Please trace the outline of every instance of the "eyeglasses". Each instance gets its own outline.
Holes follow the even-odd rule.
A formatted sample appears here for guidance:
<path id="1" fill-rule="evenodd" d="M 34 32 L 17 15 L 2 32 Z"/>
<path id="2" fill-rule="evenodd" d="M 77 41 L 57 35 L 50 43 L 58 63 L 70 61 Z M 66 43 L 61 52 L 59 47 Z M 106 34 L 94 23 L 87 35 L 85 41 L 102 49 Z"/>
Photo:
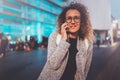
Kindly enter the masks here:
<path id="1" fill-rule="evenodd" d="M 73 18 L 71 17 L 66 17 L 66 22 L 71 23 L 72 22 L 72 18 L 75 22 L 80 22 L 80 17 L 78 16 L 74 16 Z"/>

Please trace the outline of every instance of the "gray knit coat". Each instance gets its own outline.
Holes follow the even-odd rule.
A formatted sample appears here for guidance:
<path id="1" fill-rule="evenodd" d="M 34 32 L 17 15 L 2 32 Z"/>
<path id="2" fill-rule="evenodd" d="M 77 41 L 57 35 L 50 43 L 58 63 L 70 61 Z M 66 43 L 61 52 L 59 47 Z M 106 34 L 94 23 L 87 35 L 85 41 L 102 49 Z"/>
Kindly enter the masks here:
<path id="1" fill-rule="evenodd" d="M 68 59 L 68 55 L 69 55 L 68 49 L 70 45 L 69 43 L 61 39 L 60 40 L 58 45 L 56 42 L 58 33 L 57 32 L 53 32 L 50 36 L 49 38 L 48 45 L 48 51 L 47 60 L 45 65 L 43 69 L 38 78 L 38 80 L 60 80 L 61 77 L 64 72 Z M 93 43 L 91 39 L 91 41 L 86 40 L 82 41 L 84 40 L 79 40 L 79 37 L 77 40 L 77 47 L 78 51 L 76 55 L 76 63 L 77 69 L 75 77 L 75 80 L 86 80 L 87 74 L 89 70 L 92 58 L 93 47 Z"/>

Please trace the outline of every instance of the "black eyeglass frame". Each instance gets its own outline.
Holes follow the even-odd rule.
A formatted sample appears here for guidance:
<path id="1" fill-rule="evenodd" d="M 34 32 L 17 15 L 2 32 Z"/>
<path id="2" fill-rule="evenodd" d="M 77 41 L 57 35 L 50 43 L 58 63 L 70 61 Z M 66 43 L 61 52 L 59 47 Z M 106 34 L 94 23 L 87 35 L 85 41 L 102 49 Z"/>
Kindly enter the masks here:
<path id="1" fill-rule="evenodd" d="M 80 22 L 80 18 L 81 20 L 80 16 L 76 16 L 72 17 L 67 17 L 65 18 L 66 22 L 71 23 L 73 19 L 75 22 Z"/>

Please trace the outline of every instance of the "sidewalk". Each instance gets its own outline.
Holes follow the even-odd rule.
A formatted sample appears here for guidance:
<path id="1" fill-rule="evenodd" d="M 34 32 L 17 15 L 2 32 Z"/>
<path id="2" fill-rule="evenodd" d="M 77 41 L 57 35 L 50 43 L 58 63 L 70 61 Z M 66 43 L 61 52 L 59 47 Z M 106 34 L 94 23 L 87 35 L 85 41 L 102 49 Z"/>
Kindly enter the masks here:
<path id="1" fill-rule="evenodd" d="M 98 76 L 97 76 L 95 80 L 120 80 L 120 63 L 119 65 L 120 59 L 120 51 L 119 46 L 120 48 L 120 43 L 118 43 L 120 42 L 116 43 L 117 47 L 113 54 L 111 55 L 106 63 L 103 67 L 101 71 L 100 71 Z"/>
<path id="2" fill-rule="evenodd" d="M 117 48 L 118 48 L 119 44 L 119 42 L 117 42 L 109 46 L 104 44 L 101 45 L 99 49 L 95 44 L 94 46 L 93 53 L 93 57 L 91 66 L 88 76 L 87 80 L 98 80 L 96 79 L 98 75 L 99 75 L 102 70 L 103 72 L 103 68 L 107 63 L 110 59 L 111 56 L 115 54 L 113 53 L 115 53 Z M 110 79 L 105 79 L 108 80 Z"/>
<path id="3" fill-rule="evenodd" d="M 108 43 L 104 44 L 100 44 L 100 47 L 112 47 L 116 46 L 119 42 L 120 41 L 116 42 L 115 42 L 111 44 L 106 44 Z M 96 43 L 95 45 L 94 43 L 94 47 L 97 47 Z"/>

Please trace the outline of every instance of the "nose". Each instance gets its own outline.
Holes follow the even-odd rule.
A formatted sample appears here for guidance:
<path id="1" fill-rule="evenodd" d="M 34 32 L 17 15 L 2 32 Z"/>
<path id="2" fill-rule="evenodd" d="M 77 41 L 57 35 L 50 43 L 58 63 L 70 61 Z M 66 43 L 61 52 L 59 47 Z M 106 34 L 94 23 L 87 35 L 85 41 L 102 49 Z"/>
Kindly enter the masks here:
<path id="1" fill-rule="evenodd" d="M 71 20 L 71 23 L 75 23 L 75 21 L 73 17 Z"/>

